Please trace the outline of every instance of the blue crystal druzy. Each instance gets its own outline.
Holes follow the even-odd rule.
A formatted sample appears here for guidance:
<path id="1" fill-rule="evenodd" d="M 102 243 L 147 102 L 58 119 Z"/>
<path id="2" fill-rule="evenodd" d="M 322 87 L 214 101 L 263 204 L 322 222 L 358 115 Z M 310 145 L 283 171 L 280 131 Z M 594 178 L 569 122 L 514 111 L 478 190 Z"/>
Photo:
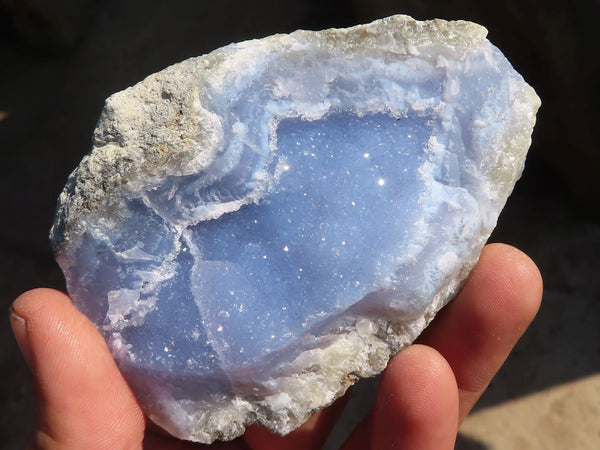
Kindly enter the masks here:
<path id="1" fill-rule="evenodd" d="M 522 167 L 539 100 L 497 49 L 487 42 L 483 28 L 464 22 L 417 22 L 398 16 L 364 27 L 318 33 L 300 32 L 230 46 L 170 68 L 109 99 L 96 130 L 94 150 L 73 173 L 61 197 L 51 237 L 73 301 L 102 331 L 123 373 L 152 419 L 179 437 L 207 442 L 239 435 L 247 423 L 258 422 L 282 433 L 300 425 L 312 411 L 336 399 L 356 376 L 369 376 L 382 369 L 392 353 L 413 341 L 435 314 L 455 293 L 474 264 Z"/>

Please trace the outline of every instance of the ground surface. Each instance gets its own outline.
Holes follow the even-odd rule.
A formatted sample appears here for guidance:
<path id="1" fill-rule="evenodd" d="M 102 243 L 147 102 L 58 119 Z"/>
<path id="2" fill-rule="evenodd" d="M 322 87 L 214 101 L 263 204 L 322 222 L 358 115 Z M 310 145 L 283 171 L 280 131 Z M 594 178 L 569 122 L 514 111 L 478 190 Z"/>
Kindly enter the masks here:
<path id="1" fill-rule="evenodd" d="M 53 261 L 47 238 L 56 199 L 69 174 L 89 148 L 93 127 L 106 97 L 177 61 L 204 53 L 230 42 L 303 28 L 315 29 L 350 25 L 400 11 L 421 18 L 468 18 L 488 26 L 491 38 L 539 92 L 543 102 L 526 171 L 504 212 L 492 240 L 510 243 L 526 251 L 539 265 L 546 283 L 542 311 L 461 429 L 457 449 L 600 449 L 600 200 L 598 131 L 598 70 L 597 41 L 592 22 L 598 15 L 598 2 L 579 2 L 567 9 L 564 2 L 528 0 L 497 2 L 490 6 L 467 0 L 457 2 L 362 0 L 219 2 L 138 0 L 20 1 L 0 0 L 0 163 L 2 210 L 0 217 L 0 303 L 5 309 L 20 292 L 38 286 L 63 287 L 62 275 Z M 0 327 L 0 374 L 0 448 L 21 448 L 33 426 L 33 401 L 29 385 L 29 375 L 14 343 L 7 318 Z M 327 446 L 332 450 L 372 401 L 376 380 L 361 383 L 342 423 Z"/>

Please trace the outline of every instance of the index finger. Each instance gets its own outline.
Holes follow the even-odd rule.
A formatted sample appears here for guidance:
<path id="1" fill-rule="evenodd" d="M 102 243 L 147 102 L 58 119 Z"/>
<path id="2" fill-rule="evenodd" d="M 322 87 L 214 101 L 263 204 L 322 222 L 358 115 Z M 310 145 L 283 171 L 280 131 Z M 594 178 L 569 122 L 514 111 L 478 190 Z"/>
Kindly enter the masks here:
<path id="1" fill-rule="evenodd" d="M 485 247 L 477 264 L 460 293 L 436 318 L 419 339 L 419 343 L 431 346 L 444 356 L 454 372 L 459 390 L 459 421 L 463 420 L 484 391 L 538 311 L 542 295 L 542 280 L 539 270 L 529 257 L 515 248 L 504 244 L 492 244 Z"/>

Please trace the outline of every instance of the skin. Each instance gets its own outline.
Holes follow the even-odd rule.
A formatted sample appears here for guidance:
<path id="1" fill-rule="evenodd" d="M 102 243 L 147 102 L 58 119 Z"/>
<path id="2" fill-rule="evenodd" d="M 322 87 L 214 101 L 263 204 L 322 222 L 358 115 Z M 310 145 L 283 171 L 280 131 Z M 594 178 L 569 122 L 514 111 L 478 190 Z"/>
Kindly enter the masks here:
<path id="1" fill-rule="evenodd" d="M 366 420 L 355 429 L 342 448 L 348 450 L 411 448 L 453 449 L 459 425 L 479 398 L 539 309 L 542 293 L 542 280 L 536 265 L 518 249 L 502 244 L 492 244 L 485 247 L 479 262 L 456 299 L 440 312 L 418 341 L 392 358 L 382 376 L 375 407 Z M 90 321 L 75 309 L 67 295 L 51 289 L 35 289 L 19 296 L 11 306 L 10 319 L 17 342 L 34 375 L 38 404 L 38 420 L 31 447 L 49 449 L 131 449 L 135 448 L 186 449 L 190 448 L 295 450 L 320 449 L 344 408 L 345 397 L 315 415 L 299 429 L 284 437 L 277 436 L 258 426 L 249 427 L 244 436 L 234 441 L 207 446 L 180 441 L 167 436 L 147 421 L 133 394 L 119 372 L 104 341 Z"/>

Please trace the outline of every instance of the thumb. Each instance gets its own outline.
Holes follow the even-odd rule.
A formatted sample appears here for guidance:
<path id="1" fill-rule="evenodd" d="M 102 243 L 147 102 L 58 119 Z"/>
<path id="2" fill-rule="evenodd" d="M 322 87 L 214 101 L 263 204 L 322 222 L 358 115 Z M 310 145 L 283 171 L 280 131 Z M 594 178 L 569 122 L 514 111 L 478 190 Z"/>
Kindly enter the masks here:
<path id="1" fill-rule="evenodd" d="M 11 325 L 16 339 L 26 361 L 33 372 L 38 396 L 38 421 L 34 438 L 34 446 L 44 448 L 96 448 L 100 449 L 141 448 L 145 424 L 142 411 L 119 371 L 103 339 L 90 321 L 74 308 L 70 300 L 65 294 L 49 289 L 37 289 L 25 293 L 15 300 L 10 311 Z"/>

